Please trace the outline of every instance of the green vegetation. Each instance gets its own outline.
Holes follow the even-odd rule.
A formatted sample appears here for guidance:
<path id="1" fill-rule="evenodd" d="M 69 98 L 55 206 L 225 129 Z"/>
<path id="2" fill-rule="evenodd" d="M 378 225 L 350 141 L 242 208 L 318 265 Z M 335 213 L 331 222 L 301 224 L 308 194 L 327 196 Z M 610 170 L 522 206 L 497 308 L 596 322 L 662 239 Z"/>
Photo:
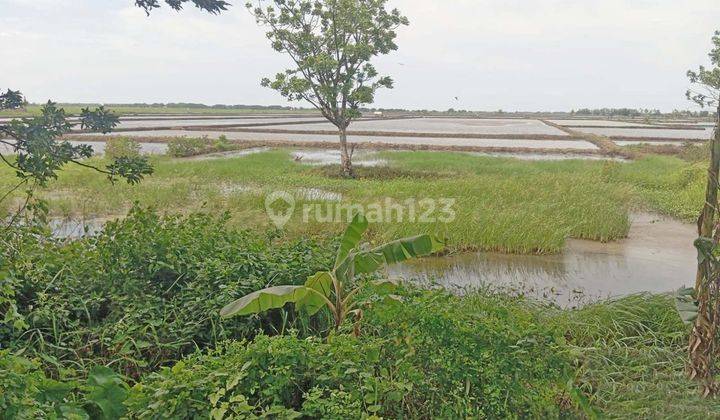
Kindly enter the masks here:
<path id="1" fill-rule="evenodd" d="M 298 286 L 278 286 L 262 289 L 247 295 L 225 306 L 221 311 L 221 316 L 227 317 L 262 313 L 272 309 L 281 308 L 292 302 L 296 308 L 312 316 L 325 307 L 333 314 L 335 330 L 340 328 L 349 315 L 353 315 L 356 322 L 356 335 L 359 335 L 359 323 L 364 314 L 362 307 L 364 302 L 356 299 L 361 287 L 354 287 L 357 283 L 355 276 L 372 274 L 385 267 L 412 259 L 433 254 L 442 250 L 442 245 L 429 235 L 420 235 L 415 237 L 401 239 L 369 249 L 359 249 L 362 238 L 368 227 L 368 222 L 363 214 L 356 214 L 342 237 L 332 270 L 318 272 L 306 280 L 305 284 Z M 385 289 L 388 293 L 394 289 L 395 283 L 387 278 L 373 284 L 378 289 Z"/>
<path id="2" fill-rule="evenodd" d="M 95 364 L 109 365 L 122 374 L 134 378 L 194 351 L 227 339 L 244 337 L 261 326 L 258 319 L 239 318 L 221 323 L 217 312 L 227 302 L 270 284 L 293 284 L 326 267 L 332 256 L 323 244 L 306 240 L 276 242 L 270 237 L 263 237 L 240 231 L 227 231 L 224 227 L 225 219 L 199 214 L 185 218 L 169 217 L 160 219 L 155 213 L 134 209 L 125 221 L 108 224 L 103 232 L 95 238 L 68 243 L 35 240 L 31 232 L 20 231 L 18 235 L 3 242 L 7 260 L 4 268 L 2 296 L 14 307 L 0 331 L 0 340 L 10 348 L 23 349 L 25 355 L 43 358 L 58 376 L 66 368 L 77 368 L 83 371 Z"/>
<path id="3" fill-rule="evenodd" d="M 210 153 L 228 151 L 238 147 L 229 141 L 226 136 L 222 135 L 218 139 L 212 140 L 206 137 L 196 138 L 181 137 L 170 139 L 167 143 L 168 146 L 167 155 L 173 157 L 188 157 Z"/>
<path id="4" fill-rule="evenodd" d="M 51 417 L 82 413 L 105 418 L 135 418 L 269 416 L 422 418 L 495 417 L 651 417 L 708 418 L 720 411 L 718 400 L 699 398 L 696 385 L 685 376 L 687 332 L 669 296 L 634 296 L 569 311 L 524 298 L 479 291 L 458 297 L 443 291 L 427 291 L 404 285 L 388 288 L 382 273 L 350 277 L 346 290 L 355 290 L 362 314 L 336 324 L 332 311 L 318 304 L 314 317 L 288 303 L 257 315 L 224 319 L 219 314 L 223 305 L 265 288 L 284 285 L 308 287 L 306 280 L 336 267 L 341 223 L 298 223 L 299 214 L 282 230 L 271 228 L 265 216 L 265 195 L 279 189 L 296 193 L 300 203 L 322 202 L 302 192 L 309 187 L 342 194 L 344 202 L 372 203 L 380 198 L 454 197 L 459 220 L 448 224 L 369 224 L 370 245 L 414 233 L 439 234 L 455 249 L 476 248 L 550 252 L 559 250 L 567 236 L 613 240 L 627 232 L 627 212 L 644 207 L 689 218 L 702 195 L 702 164 L 667 156 L 649 156 L 634 162 L 580 161 L 529 162 L 456 153 L 420 152 L 382 152 L 389 167 L 358 168 L 356 181 L 339 177 L 337 167 L 316 167 L 294 162 L 288 150 L 273 150 L 231 159 L 197 160 L 151 157 L 156 174 L 139 185 L 107 184 L 101 175 L 69 167 L 42 192 L 55 215 L 120 215 L 132 209 L 121 221 L 110 222 L 99 236 L 68 242 L 50 239 L 41 224 L 16 228 L 3 241 L 0 281 L 0 338 L 4 350 L 0 354 L 0 417 Z M 131 207 L 136 200 L 156 206 L 175 216 Z M 0 172 L 2 189 L 15 179 L 10 170 Z M 352 231 L 358 241 L 362 229 Z"/>
<path id="5" fill-rule="evenodd" d="M 126 158 L 130 158 L 139 157 L 141 153 L 141 147 L 140 143 L 133 139 L 128 137 L 113 137 L 106 142 L 105 147 L 104 154 L 107 159 Z"/>
<path id="6" fill-rule="evenodd" d="M 316 418 L 360 418 L 371 415 L 387 418 L 471 418 L 519 416 L 545 417 L 572 410 L 572 403 L 562 404 L 572 362 L 568 349 L 559 338 L 561 331 L 543 323 L 539 313 L 520 304 L 479 296 L 458 299 L 442 292 L 402 292 L 403 302 L 379 304 L 367 311 L 362 335 L 357 339 L 350 334 L 331 335 L 327 340 L 297 338 L 291 334 L 281 337 L 260 337 L 251 343 L 233 343 L 211 354 L 194 357 L 154 375 L 136 388 L 130 406 L 150 418 L 187 417 L 207 417 L 212 410 L 241 415 L 274 413 L 282 417 L 295 413 Z"/>
<path id="7" fill-rule="evenodd" d="M 38 195 L 48 198 L 53 216 L 122 216 L 136 201 L 172 212 L 208 211 L 216 214 L 229 211 L 232 226 L 271 226 L 264 209 L 264 196 L 273 191 L 284 190 L 294 194 L 299 208 L 305 203 L 322 201 L 306 192 L 310 188 L 341 194 L 345 203 L 383 203 L 386 197 L 397 203 L 412 198 L 455 198 L 456 221 L 421 224 L 408 220 L 402 223 L 371 224 L 370 235 L 384 241 L 428 232 L 447 239 L 450 251 L 479 249 L 524 253 L 552 253 L 561 251 L 567 237 L 607 241 L 624 237 L 629 229 L 628 212 L 634 209 L 649 209 L 690 221 L 695 218 L 702 202 L 704 165 L 691 163 L 673 157 L 649 156 L 633 162 L 587 161 L 582 160 L 533 162 L 446 152 L 383 152 L 379 157 L 390 162 L 390 168 L 358 168 L 357 180 L 346 180 L 336 175 L 338 171 L 293 162 L 287 150 L 274 150 L 231 159 L 184 160 L 155 157 L 150 159 L 156 173 L 136 187 L 119 183 L 109 187 L 102 176 L 79 168 L 69 168 Z M 297 211 L 286 229 L 294 237 L 328 232 L 341 233 L 342 223 L 299 223 L 302 213 Z M 14 177 L 10 171 L 0 171 L 0 187 L 9 187 Z"/>
<path id="8" fill-rule="evenodd" d="M 30 197 L 35 186 L 46 186 L 48 181 L 56 178 L 58 171 L 70 164 L 92 169 L 105 175 L 111 182 L 123 178 L 130 184 L 134 184 L 153 172 L 145 157 L 118 157 L 103 167 L 95 166 L 91 163 L 79 161 L 92 157 L 93 149 L 87 145 L 74 145 L 67 141 L 61 139 L 62 135 L 70 133 L 72 126 L 64 110 L 50 101 L 40 109 L 40 115 L 30 118 L 0 123 L 0 145 L 3 149 L 10 148 L 15 155 L 12 160 L 0 153 L 0 165 L 12 171 L 15 177 L 15 186 L 2 190 L 9 192 L 22 189 Z M 117 125 L 118 118 L 102 106 L 96 109 L 82 108 L 79 121 L 80 128 L 94 132 L 108 133 Z M 0 96 L 0 110 L 7 109 L 12 110 L 23 106 L 24 100 L 20 92 L 9 90 Z M 0 201 L 6 198 L 4 191 Z"/>
<path id="9" fill-rule="evenodd" d="M 183 218 L 161 217 L 137 208 L 122 222 L 110 224 L 102 235 L 65 244 L 42 237 L 36 227 L 16 230 L 3 253 L 6 263 L 0 306 L 15 319 L 0 328 L 5 351 L 0 352 L 0 415 L 4 418 L 50 417 L 83 411 L 108 418 L 142 418 L 255 416 L 353 418 L 373 415 L 386 418 L 535 417 L 579 416 L 708 418 L 720 411 L 719 401 L 699 398 L 695 385 L 684 374 L 687 329 L 679 319 L 670 296 L 634 296 L 615 301 L 597 303 L 580 310 L 565 310 L 517 297 L 478 291 L 459 298 L 443 291 L 427 291 L 405 286 L 394 289 L 395 299 L 375 299 L 374 277 L 358 279 L 356 285 L 365 285 L 357 298 L 376 302 L 365 308 L 360 337 L 355 337 L 353 324 L 345 322 L 337 332 L 332 331 L 333 320 L 326 308 L 311 319 L 289 306 L 249 318 L 220 319 L 219 310 L 223 303 L 270 284 L 298 284 L 317 271 L 333 267 L 336 241 L 289 241 L 271 230 L 262 235 L 225 228 L 224 221 L 199 214 Z M 6 311 L 11 301 L 17 310 Z"/>
<path id="10" fill-rule="evenodd" d="M 256 3 L 248 2 L 246 6 L 256 19 L 257 23 L 267 28 L 266 35 L 273 49 L 290 57 L 293 65 L 284 71 L 262 80 L 262 85 L 277 90 L 286 100 L 306 102 L 317 108 L 324 117 L 338 129 L 341 156 L 340 160 L 343 176 L 354 177 L 352 159 L 354 148 L 348 148 L 347 129 L 351 122 L 361 116 L 360 107 L 374 103 L 376 92 L 380 89 L 392 89 L 394 80 L 388 76 L 381 76 L 372 62 L 375 57 L 388 54 L 398 49 L 396 42 L 398 28 L 409 25 L 409 21 L 396 9 L 389 9 L 387 0 L 374 0 L 359 2 L 355 0 L 310 0 L 290 1 L 280 0 L 266 1 L 260 0 Z"/>

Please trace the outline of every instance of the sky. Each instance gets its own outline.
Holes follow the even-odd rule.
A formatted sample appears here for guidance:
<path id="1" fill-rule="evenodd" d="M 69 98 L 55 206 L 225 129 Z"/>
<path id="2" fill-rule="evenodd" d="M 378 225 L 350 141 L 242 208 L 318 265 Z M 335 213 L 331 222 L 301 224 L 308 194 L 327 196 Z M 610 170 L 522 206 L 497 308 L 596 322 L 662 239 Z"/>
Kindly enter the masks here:
<path id="1" fill-rule="evenodd" d="M 689 86 L 685 72 L 707 62 L 711 36 L 720 26 L 720 3 L 710 0 L 388 0 L 410 19 L 410 26 L 399 29 L 397 42 L 400 50 L 376 60 L 378 69 L 395 80 L 395 89 L 378 92 L 375 106 L 383 108 L 530 111 L 564 111 L 581 108 L 621 107 L 662 109 L 696 109 L 683 95 Z M 277 92 L 261 87 L 259 81 L 288 67 L 288 59 L 271 49 L 263 28 L 258 26 L 243 5 L 246 0 L 228 0 L 234 7 L 219 16 L 210 15 L 190 7 L 179 14 L 164 6 L 148 17 L 129 0 L 0 0 L 0 89 L 21 89 L 30 101 L 125 103 L 178 102 L 233 104 L 287 105 Z"/>

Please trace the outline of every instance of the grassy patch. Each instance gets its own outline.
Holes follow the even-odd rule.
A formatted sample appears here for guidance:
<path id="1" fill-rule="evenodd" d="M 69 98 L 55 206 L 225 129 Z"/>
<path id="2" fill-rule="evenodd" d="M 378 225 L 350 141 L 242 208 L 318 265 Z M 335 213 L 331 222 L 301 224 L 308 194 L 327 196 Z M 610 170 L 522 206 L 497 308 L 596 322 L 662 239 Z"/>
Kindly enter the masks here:
<path id="1" fill-rule="evenodd" d="M 553 319 L 567 331 L 568 342 L 577 348 L 582 366 L 578 372 L 578 380 L 583 390 L 591 396 L 591 404 L 607 415 L 616 418 L 716 418 L 720 410 L 720 400 L 700 398 L 697 383 L 688 379 L 685 369 L 687 358 L 687 330 L 678 317 L 671 297 L 666 295 L 637 295 L 614 301 L 597 303 L 578 311 L 562 311 Z"/>
<path id="2" fill-rule="evenodd" d="M 346 180 L 292 161 L 287 150 L 276 150 L 235 159 L 204 161 L 194 161 L 153 158 L 156 174 L 138 186 L 122 184 L 109 185 L 103 177 L 81 168 L 67 168 L 47 190 L 76 191 L 75 198 L 51 199 L 51 208 L 62 213 L 92 215 L 123 214 L 135 201 L 169 211 L 190 211 L 202 209 L 212 212 L 231 211 L 232 223 L 263 228 L 270 226 L 264 210 L 264 198 L 270 191 L 283 190 L 297 195 L 297 208 L 319 200 L 303 196 L 302 191 L 309 188 L 341 194 L 345 203 L 384 204 L 387 199 L 399 203 L 411 200 L 446 198 L 455 200 L 455 220 L 447 224 L 442 222 L 420 223 L 409 217 L 398 223 L 380 223 L 373 229 L 377 239 L 388 239 L 420 233 L 431 232 L 447 237 L 455 250 L 491 250 L 525 253 L 553 253 L 561 250 L 567 237 L 585 238 L 606 241 L 623 237 L 628 229 L 629 188 L 604 182 L 600 178 L 602 162 L 523 162 L 515 160 L 472 156 L 468 154 L 424 152 L 396 152 L 383 154 L 393 164 L 391 169 L 361 169 L 359 180 Z M 303 212 L 297 211 L 287 228 L 293 234 L 337 233 L 343 224 L 312 221 L 307 224 L 299 223 Z M 12 174 L 7 170 L 1 182 L 12 182 Z M 428 207 L 417 207 L 416 219 Z M 426 174 L 439 173 L 437 178 Z"/>
<path id="3" fill-rule="evenodd" d="M 40 194 L 50 200 L 53 214 L 57 216 L 92 216 L 123 215 L 135 201 L 170 212 L 230 212 L 232 225 L 262 229 L 272 226 L 265 213 L 265 197 L 272 191 L 283 190 L 295 195 L 298 210 L 308 203 L 322 204 L 319 215 L 332 203 L 322 202 L 322 193 L 341 194 L 341 202 L 365 205 L 395 203 L 428 198 L 446 198 L 454 200 L 455 221 L 422 223 L 407 216 L 401 223 L 376 223 L 372 233 L 377 240 L 428 232 L 447 237 L 452 251 L 485 250 L 519 253 L 555 253 L 561 251 L 568 237 L 607 241 L 623 238 L 629 230 L 628 213 L 635 208 L 650 209 L 691 222 L 696 216 L 702 202 L 704 165 L 666 156 L 650 156 L 628 163 L 577 160 L 533 162 L 449 152 L 382 152 L 379 157 L 390 162 L 390 167 L 358 168 L 358 180 L 341 178 L 337 166 L 313 167 L 292 161 L 289 150 L 272 150 L 239 158 L 198 161 L 152 157 L 156 173 L 138 186 L 122 184 L 111 185 L 100 175 L 81 168 L 69 167 Z M 312 212 L 310 223 L 301 223 L 302 211 L 296 210 L 285 229 L 292 235 L 325 235 L 339 232 L 343 224 L 318 221 Z M 7 188 L 16 180 L 13 173 L 3 168 L 0 172 L 0 188 Z M 11 199 L 0 204 L 7 209 Z M 310 189 L 320 194 L 307 194 Z"/>
<path id="4" fill-rule="evenodd" d="M 616 165 L 606 171 L 606 175 L 611 182 L 628 184 L 634 191 L 641 204 L 655 211 L 689 222 L 693 222 L 697 219 L 704 201 L 705 181 L 708 165 L 704 162 L 690 163 L 677 158 L 664 156 L 647 156 L 628 165 Z"/>

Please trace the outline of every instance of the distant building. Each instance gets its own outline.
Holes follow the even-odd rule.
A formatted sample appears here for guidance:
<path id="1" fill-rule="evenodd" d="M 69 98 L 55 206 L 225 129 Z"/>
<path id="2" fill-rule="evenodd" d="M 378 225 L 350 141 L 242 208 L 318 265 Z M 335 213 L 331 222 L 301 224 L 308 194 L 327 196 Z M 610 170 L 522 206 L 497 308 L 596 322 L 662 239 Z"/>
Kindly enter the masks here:
<path id="1" fill-rule="evenodd" d="M 373 115 L 378 117 L 382 117 L 383 116 L 383 112 L 381 111 L 376 111 L 372 113 L 374 114 Z"/>

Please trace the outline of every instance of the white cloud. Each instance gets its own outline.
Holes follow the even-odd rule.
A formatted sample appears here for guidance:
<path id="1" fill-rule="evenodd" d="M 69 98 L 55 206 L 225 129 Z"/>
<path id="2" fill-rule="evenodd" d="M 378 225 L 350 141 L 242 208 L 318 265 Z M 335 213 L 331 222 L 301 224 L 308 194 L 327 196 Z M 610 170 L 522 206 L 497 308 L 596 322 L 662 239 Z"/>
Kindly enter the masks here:
<path id="1" fill-rule="evenodd" d="M 396 81 L 396 89 L 378 94 L 378 106 L 413 108 L 448 108 L 530 110 L 606 106 L 654 107 L 665 109 L 689 107 L 682 94 L 687 86 L 685 70 L 705 61 L 712 32 L 720 27 L 720 11 L 715 0 L 604 0 L 392 0 L 411 20 L 411 26 L 400 30 L 398 41 L 401 50 L 378 60 L 379 68 L 391 74 Z M 282 103 L 278 95 L 259 86 L 259 78 L 282 69 L 288 60 L 271 50 L 262 28 L 258 27 L 240 1 L 232 1 L 235 7 L 220 16 L 211 16 L 189 7 L 180 14 L 165 8 L 154 11 L 150 19 L 129 0 L 0 0 L 0 53 L 15 60 L 0 60 L 0 87 L 22 88 L 32 100 L 94 101 L 115 102 L 188 101 L 212 103 Z"/>

